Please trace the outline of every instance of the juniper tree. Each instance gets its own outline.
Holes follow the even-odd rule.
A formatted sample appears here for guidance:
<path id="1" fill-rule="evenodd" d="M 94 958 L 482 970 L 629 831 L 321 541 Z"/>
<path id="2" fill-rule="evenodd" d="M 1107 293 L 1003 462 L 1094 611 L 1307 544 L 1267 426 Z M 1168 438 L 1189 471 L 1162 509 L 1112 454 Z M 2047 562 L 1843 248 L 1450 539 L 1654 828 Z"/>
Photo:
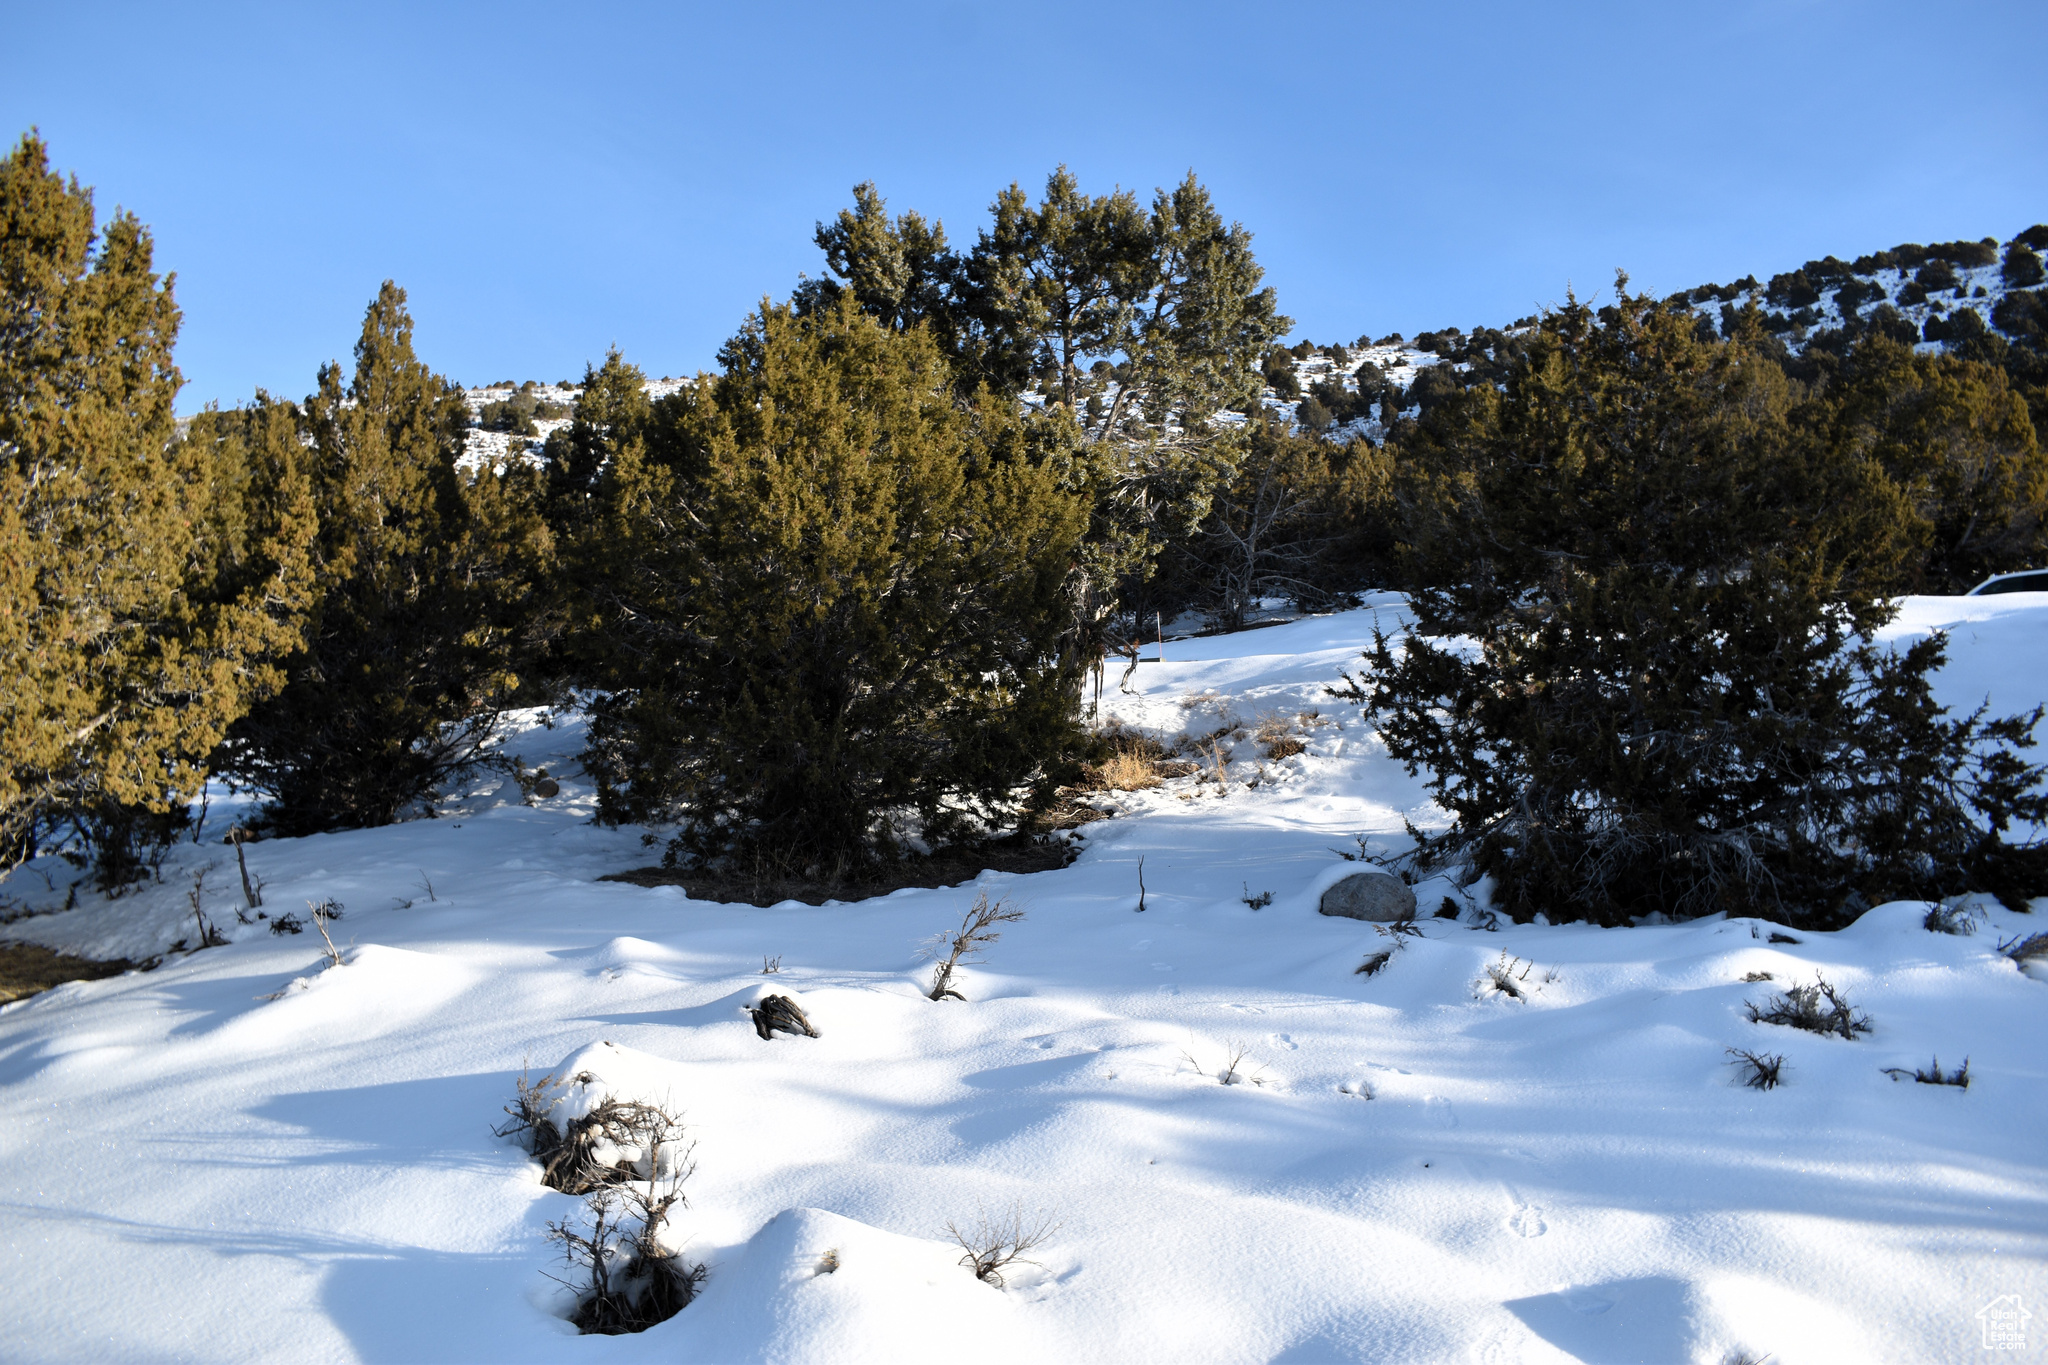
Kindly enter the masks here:
<path id="1" fill-rule="evenodd" d="M 495 713 L 515 688 L 526 626 L 552 545 L 539 511 L 539 476 L 522 464 L 464 472 L 457 467 L 469 418 L 460 390 L 417 359 L 403 291 L 387 281 L 367 310 L 348 384 L 338 364 L 324 366 L 300 416 L 320 527 L 314 550 L 318 595 L 304 651 L 290 661 L 287 686 L 236 725 L 225 759 L 237 779 L 271 797 L 270 819 L 285 833 L 387 823 L 484 756 Z"/>
<path id="2" fill-rule="evenodd" d="M 1938 643 L 1894 655 L 1870 643 L 1890 609 L 1881 595 L 1914 551 L 1912 512 L 1876 460 L 1794 418 L 1796 396 L 1781 370 L 1749 346 L 1753 315 L 1730 341 L 1704 341 L 1685 318 L 1626 292 L 1600 317 L 1575 300 L 1545 317 L 1499 391 L 1483 385 L 1446 398 L 1422 417 L 1398 453 L 1416 631 L 1401 646 L 1377 636 L 1363 673 L 1339 690 L 1370 707 L 1393 754 L 1429 777 L 1455 828 L 1424 851 L 1496 877 L 1496 897 L 1507 913 L 1621 922 L 1642 914 L 1762 913 L 1828 927 L 1879 899 L 1983 888 L 2014 899 L 2044 888 L 2043 849 L 2010 843 L 2008 832 L 2047 813 L 2038 770 L 2019 759 L 2038 714 L 1994 723 L 1944 717 L 1926 683 L 1941 657 Z"/>
<path id="3" fill-rule="evenodd" d="M 1061 485 L 1075 435 L 1069 422 L 1021 414 L 1014 403 L 985 394 L 960 402 L 946 361 L 926 329 L 895 333 L 842 299 L 804 316 L 767 304 L 726 351 L 726 370 L 679 396 L 688 459 L 615 461 L 598 494 L 613 566 L 586 624 L 606 662 L 585 766 L 598 777 L 605 818 L 682 820 L 671 858 L 756 857 L 797 872 L 842 873 L 894 854 L 906 832 L 937 843 L 999 820 L 1070 731 L 1078 663 L 1062 650 L 1063 590 L 1086 514 L 1082 495 Z"/>
<path id="4" fill-rule="evenodd" d="M 229 723 L 277 682 L 273 658 L 294 643 L 307 589 L 306 544 L 312 530 L 302 477 L 289 453 L 271 467 L 252 470 L 239 443 L 174 439 L 173 401 L 181 380 L 171 357 L 179 321 L 170 277 L 154 274 L 152 237 L 134 217 L 120 213 L 97 230 L 90 191 L 49 171 L 45 145 L 31 133 L 0 164 L 0 855 L 9 865 L 35 853 L 39 836 L 68 821 L 92 837 L 106 882 L 126 875 L 130 840 L 142 824 L 174 822 L 205 779 L 205 761 Z"/>
<path id="5" fill-rule="evenodd" d="M 844 293 L 888 327 L 928 327 L 952 364 L 963 394 L 983 385 L 1013 395 L 1036 375 L 1050 401 L 1084 424 L 1092 447 L 1084 476 L 1091 493 L 1091 523 L 1073 585 L 1075 630 L 1091 657 L 1100 658 L 1110 617 L 1133 612 L 1165 546 L 1185 541 L 1209 513 L 1209 498 L 1243 452 L 1243 439 L 1231 424 L 1214 420 L 1225 409 L 1257 406 L 1259 356 L 1289 327 L 1253 256 L 1249 231 L 1223 220 L 1195 176 L 1155 194 L 1149 213 L 1128 190 L 1091 197 L 1064 166 L 1053 172 L 1036 204 L 1014 183 L 991 206 L 991 222 L 966 253 L 951 253 L 940 226 L 907 213 L 891 221 L 872 185 L 856 187 L 856 206 L 817 233 L 836 281 L 807 282 L 798 292 L 799 312 Z M 1102 402 L 1094 367 L 1114 361 L 1115 395 Z"/>
<path id="6" fill-rule="evenodd" d="M 2037 565 L 2048 548 L 2048 455 L 2041 450 L 2024 399 L 2012 390 L 2002 369 L 1953 356 L 1915 354 L 1909 346 L 1875 335 L 1859 342 L 1811 416 L 1826 438 L 1881 469 L 1909 511 L 1908 534 L 1918 549 L 1904 585 L 1920 592 L 1961 593 L 1991 573 Z"/>

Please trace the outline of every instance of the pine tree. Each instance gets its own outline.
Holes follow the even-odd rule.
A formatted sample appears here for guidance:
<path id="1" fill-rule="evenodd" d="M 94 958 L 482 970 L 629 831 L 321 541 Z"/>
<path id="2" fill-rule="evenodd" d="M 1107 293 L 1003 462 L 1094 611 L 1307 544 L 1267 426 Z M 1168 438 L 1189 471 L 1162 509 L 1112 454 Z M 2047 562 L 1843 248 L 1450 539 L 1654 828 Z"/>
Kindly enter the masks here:
<path id="1" fill-rule="evenodd" d="M 2039 770 L 2019 760 L 2036 716 L 1992 723 L 1942 718 L 1926 687 L 1938 646 L 1894 656 L 1869 644 L 1890 609 L 1881 595 L 1915 551 L 1912 512 L 1877 462 L 1795 419 L 1795 395 L 1781 369 L 1755 353 L 1753 310 L 1729 342 L 1703 340 L 1686 317 L 1625 291 L 1599 316 L 1575 301 L 1546 316 L 1500 392 L 1485 384 L 1446 398 L 1422 417 L 1398 454 L 1417 631 L 1399 650 L 1382 637 L 1340 693 L 1371 707 L 1392 754 L 1421 771 L 1457 825 L 1424 856 L 1456 859 L 1496 879 L 1496 900 L 1512 915 L 1622 922 L 1644 914 L 1760 913 L 1825 928 L 1878 900 L 1984 888 L 2013 898 L 2043 887 L 2043 849 L 2007 842 L 2006 830 L 2047 813 Z"/>
<path id="2" fill-rule="evenodd" d="M 516 669 L 530 644 L 525 634 L 551 555 L 551 541 L 540 512 L 540 476 L 522 464 L 465 473 L 457 467 L 469 415 L 460 391 L 416 358 L 404 292 L 388 281 L 368 309 L 347 388 L 338 365 L 324 366 L 300 417 L 319 521 L 315 558 L 319 595 L 304 652 L 291 661 L 287 686 L 237 724 L 226 756 L 237 779 L 274 798 L 268 816 L 283 833 L 387 823 L 486 756 L 497 708 L 505 704 L 518 680 Z"/>
<path id="3" fill-rule="evenodd" d="M 206 778 L 206 759 L 231 721 L 277 683 L 273 658 L 295 643 L 308 588 L 307 543 L 312 529 L 303 478 L 293 463 L 253 470 L 239 444 L 174 439 L 173 401 L 181 380 L 171 358 L 179 321 L 170 278 L 154 274 L 151 236 L 134 217 L 119 213 L 98 232 L 90 192 L 48 170 L 46 147 L 31 133 L 0 164 L 0 851 L 9 864 L 34 854 L 40 840 L 67 824 L 94 844 L 103 883 L 117 884 L 133 872 L 134 840 L 150 826 L 163 838 Z"/>
<path id="4" fill-rule="evenodd" d="M 585 625 L 609 660 L 585 766 L 599 777 L 606 818 L 683 820 L 674 858 L 742 857 L 792 871 L 836 876 L 893 856 L 908 835 L 936 844 L 1000 822 L 1037 771 L 1069 738 L 1079 664 L 1062 650 L 1063 590 L 1086 514 L 1083 494 L 1061 486 L 1074 428 L 1059 419 L 1027 418 L 1007 399 L 957 400 L 949 366 L 927 331 L 892 332 L 843 299 L 805 317 L 767 304 L 728 351 L 727 371 L 678 396 L 693 461 L 617 460 L 602 479 L 603 534 L 615 564 Z"/>

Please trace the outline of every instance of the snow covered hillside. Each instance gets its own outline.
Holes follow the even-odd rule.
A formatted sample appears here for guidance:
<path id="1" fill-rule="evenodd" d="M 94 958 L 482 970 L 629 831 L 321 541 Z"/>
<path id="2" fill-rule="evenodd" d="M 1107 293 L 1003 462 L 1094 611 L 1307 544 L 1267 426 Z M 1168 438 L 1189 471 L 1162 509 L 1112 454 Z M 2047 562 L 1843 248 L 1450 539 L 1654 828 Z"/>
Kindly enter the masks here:
<path id="1" fill-rule="evenodd" d="M 73 870 L 53 860 L 9 880 L 45 910 L 0 933 L 96 955 L 151 956 L 192 935 L 192 885 L 229 944 L 0 1008 L 0 1231 L 7 1251 L 1 1355 L 16 1361 L 1404 1361 L 1913 1362 L 1973 1358 L 1995 1299 L 2048 1313 L 2048 981 L 2024 975 L 1997 947 L 2048 924 L 1981 904 L 1954 935 L 1924 929 L 1925 904 L 1879 906 L 1840 934 L 1792 933 L 1744 919 L 1608 930 L 1428 917 L 1454 888 L 1420 885 L 1421 930 L 1370 976 L 1356 969 L 1402 941 L 1316 910 L 1363 836 L 1378 853 L 1433 811 L 1355 712 L 1322 692 L 1402 607 L 1385 596 L 1354 612 L 1169 645 L 1104 707 L 1152 733 L 1220 736 L 1228 790 L 1192 774 L 1147 791 L 1102 795 L 1071 867 L 841 905 L 729 906 L 596 878 L 652 860 L 637 830 L 593 827 L 577 719 L 517 716 L 507 747 L 561 781 L 545 800 L 493 778 L 425 822 L 248 846 L 270 916 L 339 900 L 334 967 L 318 934 L 235 923 L 240 883 L 217 803 L 206 846 L 180 845 L 155 886 L 61 911 Z M 682 1110 L 698 1164 L 673 1223 L 710 1272 L 696 1303 L 640 1336 L 575 1336 L 545 1225 L 578 1214 L 519 1145 L 492 1135 L 521 1073 L 564 1063 Z M 2048 594 L 1910 601 L 1891 634 L 1952 630 L 1944 701 L 2011 712 L 2048 697 Z M 919 946 L 986 892 L 1027 912 L 936 1004 Z M 1001 1289 L 974 1279 L 944 1229 L 1017 1213 L 1055 1229 Z M 1872 1025 L 1851 1039 L 1750 1021 L 1747 1010 L 1824 976 Z M 796 997 L 821 1036 L 758 1038 L 745 1010 L 770 988 Z M 1777 1089 L 1748 1088 L 1729 1048 L 1785 1058 Z M 1968 1068 L 1968 1089 L 1895 1078 L 1933 1060 Z M 1307 749 L 1275 759 L 1255 739 L 1263 720 Z"/>

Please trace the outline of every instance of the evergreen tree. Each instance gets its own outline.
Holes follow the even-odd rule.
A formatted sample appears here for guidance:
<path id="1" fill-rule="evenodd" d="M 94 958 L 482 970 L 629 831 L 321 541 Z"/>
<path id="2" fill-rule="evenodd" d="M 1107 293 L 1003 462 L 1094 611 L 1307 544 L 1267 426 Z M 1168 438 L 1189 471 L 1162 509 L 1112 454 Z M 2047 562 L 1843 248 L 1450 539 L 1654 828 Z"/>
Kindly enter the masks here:
<path id="1" fill-rule="evenodd" d="M 230 722 L 277 683 L 274 657 L 294 644 L 309 582 L 305 550 L 313 526 L 292 452 L 267 468 L 253 468 L 239 443 L 174 439 L 173 401 L 181 380 L 171 358 L 179 320 L 170 278 L 154 274 L 151 236 L 131 215 L 118 214 L 97 232 L 90 192 L 49 171 L 45 145 L 29 134 L 0 165 L 0 855 L 10 865 L 35 853 L 40 839 L 67 823 L 94 843 L 103 882 L 117 884 L 133 871 L 134 841 L 148 827 L 173 829 L 206 777 L 205 761 Z"/>
<path id="2" fill-rule="evenodd" d="M 300 417 L 320 527 L 314 553 L 319 595 L 304 651 L 290 662 L 286 687 L 236 725 L 225 757 L 237 779 L 273 797 L 269 818 L 284 833 L 387 823 L 486 756 L 496 709 L 506 703 L 529 642 L 524 634 L 551 552 L 538 475 L 521 463 L 466 473 L 457 468 L 469 417 L 461 392 L 416 358 L 404 292 L 387 281 L 367 311 L 348 386 L 338 365 L 324 366 Z"/>
<path id="3" fill-rule="evenodd" d="M 1781 369 L 1755 355 L 1753 311 L 1730 342 L 1705 342 L 1686 319 L 1625 291 L 1602 318 L 1575 301 L 1546 317 L 1500 391 L 1482 385 L 1443 400 L 1418 422 L 1397 457 L 1408 525 L 1416 632 L 1399 651 L 1379 637 L 1363 674 L 1340 692 L 1371 707 L 1392 753 L 1420 771 L 1457 824 L 1423 856 L 1459 859 L 1496 879 L 1496 900 L 1512 915 L 1622 922 L 1643 914 L 1757 913 L 1829 927 L 1880 899 L 1984 888 L 2016 900 L 2045 886 L 2042 848 L 2008 843 L 2009 827 L 2048 815 L 2037 770 L 2016 758 L 2038 716 L 1992 723 L 1943 718 L 1926 687 L 1938 644 L 1891 656 L 1868 643 L 1889 610 L 1878 594 L 1913 551 L 1912 512 L 1875 461 L 1794 421 L 1795 396 Z"/>
<path id="4" fill-rule="evenodd" d="M 1266 420 L 1254 427 L 1245 455 L 1213 498 L 1211 509 L 1198 534 L 1173 555 L 1166 588 L 1203 607 L 1213 625 L 1226 630 L 1240 629 L 1259 598 L 1281 595 L 1307 607 L 1325 607 L 1375 573 L 1388 574 L 1392 546 L 1387 523 L 1391 462 L 1385 453 L 1361 441 L 1344 448 L 1323 440 L 1289 433 L 1279 421 Z"/>
<path id="5" fill-rule="evenodd" d="M 606 819 L 682 819 L 672 858 L 745 857 L 779 868 L 836 876 L 894 854 L 908 833 L 937 844 L 999 820 L 1070 732 L 1078 663 L 1062 651 L 1063 593 L 1087 510 L 1071 483 L 1074 428 L 1058 418 L 1026 417 L 1006 398 L 956 399 L 951 371 L 928 331 L 892 332 L 843 299 L 803 317 L 767 304 L 727 352 L 727 371 L 677 396 L 688 459 L 619 458 L 601 479 L 602 535 L 614 562 L 584 625 L 607 661 L 585 766 L 598 776 Z"/>
<path id="6" fill-rule="evenodd" d="M 1850 456 L 1872 463 L 1892 483 L 1910 518 L 1903 530 L 1918 550 L 1895 586 L 1914 592 L 1961 593 L 1990 574 L 2038 565 L 2048 553 L 2048 455 L 2040 449 L 2025 401 L 2011 389 L 2002 369 L 1951 355 L 1921 355 L 1887 337 L 1872 336 L 1859 343 L 1823 397 L 1803 416 Z"/>

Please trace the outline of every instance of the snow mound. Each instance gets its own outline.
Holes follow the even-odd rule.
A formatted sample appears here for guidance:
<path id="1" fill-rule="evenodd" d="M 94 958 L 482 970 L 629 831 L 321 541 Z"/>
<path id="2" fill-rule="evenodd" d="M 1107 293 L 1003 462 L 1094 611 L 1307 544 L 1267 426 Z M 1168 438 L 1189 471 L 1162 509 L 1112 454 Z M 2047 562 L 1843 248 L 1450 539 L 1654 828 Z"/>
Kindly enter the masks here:
<path id="1" fill-rule="evenodd" d="M 672 1339 L 683 1362 L 775 1362 L 779 1365 L 935 1362 L 1027 1362 L 1054 1358 L 1008 1294 L 978 1281 L 961 1264 L 958 1246 L 889 1232 L 824 1210 L 797 1207 L 777 1214 L 736 1251 L 713 1259 L 712 1275 L 698 1301 L 660 1332 Z"/>
<path id="2" fill-rule="evenodd" d="M 565 1130 L 609 1102 L 649 1104 L 680 1118 L 688 1086 L 681 1066 L 674 1062 L 605 1040 L 574 1052 L 547 1074 L 553 1078 L 543 1094 L 554 1105 L 551 1116 Z M 616 1164 L 626 1154 L 601 1150 L 595 1153 L 602 1165 Z"/>

